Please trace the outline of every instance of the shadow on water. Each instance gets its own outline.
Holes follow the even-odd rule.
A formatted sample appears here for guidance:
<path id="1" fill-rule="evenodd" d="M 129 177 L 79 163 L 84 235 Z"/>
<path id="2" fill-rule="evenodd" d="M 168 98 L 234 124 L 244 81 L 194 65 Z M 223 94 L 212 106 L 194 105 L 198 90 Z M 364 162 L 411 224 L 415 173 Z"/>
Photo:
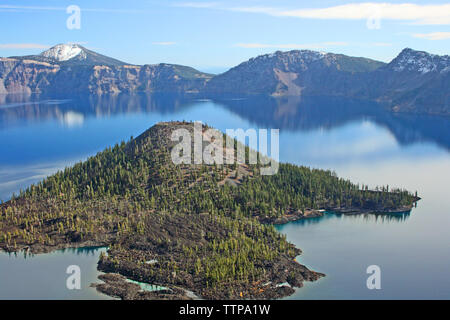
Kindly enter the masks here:
<path id="1" fill-rule="evenodd" d="M 348 219 L 363 220 L 367 222 L 378 222 L 382 223 L 397 222 L 403 222 L 407 220 L 410 216 L 411 212 L 409 211 L 410 212 L 387 213 L 377 213 L 349 215 L 340 214 L 334 213 L 337 217 L 340 217 L 344 219 Z"/>
<path id="2" fill-rule="evenodd" d="M 101 246 L 90 246 L 92 247 L 69 248 L 65 248 L 56 250 L 48 254 L 69 254 L 73 256 L 98 256 L 99 250 L 103 251 L 107 250 L 107 247 Z M 6 254 L 11 258 L 20 258 L 27 259 L 35 257 L 36 255 L 28 251 L 23 250 L 18 252 L 7 252 Z"/>
<path id="3" fill-rule="evenodd" d="M 97 255 L 98 250 L 101 249 L 107 249 L 107 247 L 101 246 L 93 246 L 89 247 L 71 248 L 66 248 L 59 250 L 63 253 L 69 253 L 79 255 L 90 256 Z"/>
<path id="4" fill-rule="evenodd" d="M 407 220 L 410 216 L 411 212 L 387 213 L 370 213 L 349 215 L 341 214 L 342 213 L 327 212 L 321 217 L 316 217 L 304 219 L 297 220 L 289 223 L 289 225 L 308 226 L 318 224 L 326 220 L 339 219 L 360 220 L 358 221 L 371 222 L 382 223 L 403 222 Z M 281 228 L 282 224 L 278 227 Z"/>
<path id="5" fill-rule="evenodd" d="M 433 142 L 450 151 L 450 118 L 445 117 L 394 113 L 387 111 L 380 105 L 374 102 L 347 99 L 335 97 L 291 97 L 275 98 L 263 96 L 257 96 L 252 98 L 232 99 L 218 99 L 214 101 L 219 103 L 229 110 L 259 126 L 278 128 L 293 131 L 307 131 L 319 129 L 328 130 L 345 125 L 350 122 L 365 120 L 371 121 L 389 130 L 401 145 L 423 142 Z"/>

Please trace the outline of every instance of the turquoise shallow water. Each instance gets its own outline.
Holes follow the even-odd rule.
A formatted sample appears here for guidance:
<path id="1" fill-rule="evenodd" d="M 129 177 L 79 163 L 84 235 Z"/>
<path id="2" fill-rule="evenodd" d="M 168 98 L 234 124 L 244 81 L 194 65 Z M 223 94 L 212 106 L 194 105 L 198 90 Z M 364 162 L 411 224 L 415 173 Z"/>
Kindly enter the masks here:
<path id="1" fill-rule="evenodd" d="M 147 291 L 156 291 L 167 290 L 167 288 L 162 286 L 154 285 L 146 283 L 135 281 L 127 279 L 128 282 L 133 283 L 139 285 L 142 290 Z"/>
<path id="2" fill-rule="evenodd" d="M 322 97 L 278 100 L 256 97 L 223 98 L 210 100 L 161 95 L 122 95 L 110 97 L 5 97 L 0 100 L 0 199 L 6 200 L 15 192 L 66 166 L 81 160 L 113 144 L 137 135 L 159 121 L 180 120 L 200 120 L 219 129 L 280 128 L 280 160 L 320 168 L 335 170 L 338 175 L 371 186 L 386 184 L 418 192 L 422 199 L 410 214 L 398 217 L 380 216 L 346 216 L 330 214 L 322 218 L 291 223 L 277 228 L 304 251 L 297 261 L 328 276 L 316 282 L 307 283 L 290 298 L 299 299 L 355 299 L 450 298 L 450 232 L 450 199 L 448 189 L 450 177 L 450 120 L 436 117 L 397 115 L 385 112 L 373 104 Z M 88 254 L 66 251 L 22 259 L 0 253 L 0 298 L 86 298 L 91 299 L 106 298 L 87 286 L 97 277 L 96 264 L 99 252 Z M 86 274 L 81 292 L 69 292 L 65 287 L 65 267 L 76 262 L 83 265 L 82 273 Z M 366 267 L 374 264 L 381 268 L 381 290 L 368 290 L 366 286 Z"/>

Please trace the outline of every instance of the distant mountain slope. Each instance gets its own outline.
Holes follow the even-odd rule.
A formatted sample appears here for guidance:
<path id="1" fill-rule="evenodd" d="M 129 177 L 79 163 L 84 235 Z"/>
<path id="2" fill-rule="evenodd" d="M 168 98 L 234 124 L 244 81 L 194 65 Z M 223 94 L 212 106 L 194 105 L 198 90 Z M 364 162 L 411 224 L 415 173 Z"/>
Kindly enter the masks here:
<path id="1" fill-rule="evenodd" d="M 437 114 L 450 114 L 450 56 L 446 55 L 442 56 L 435 55 L 422 51 L 417 51 L 407 48 L 388 64 L 368 74 L 365 80 L 367 98 L 385 102 L 387 103 L 390 109 L 396 112 L 407 112 Z M 358 95 L 364 96 L 364 92 L 357 92 Z"/>
<path id="2" fill-rule="evenodd" d="M 394 100 L 391 109 L 396 112 L 409 112 L 425 114 L 450 115 L 450 72 L 445 72 L 437 75 L 432 79 L 411 90 L 409 90 Z"/>
<path id="3" fill-rule="evenodd" d="M 262 55 L 244 62 L 224 73 L 213 78 L 206 87 L 207 93 L 235 93 L 258 94 L 269 94 L 275 96 L 313 94 L 340 94 L 349 81 L 356 78 L 358 73 L 372 71 L 384 65 L 384 63 L 364 58 L 351 57 L 339 54 L 324 53 L 307 50 L 295 50 L 287 52 L 278 51 L 273 54 Z"/>

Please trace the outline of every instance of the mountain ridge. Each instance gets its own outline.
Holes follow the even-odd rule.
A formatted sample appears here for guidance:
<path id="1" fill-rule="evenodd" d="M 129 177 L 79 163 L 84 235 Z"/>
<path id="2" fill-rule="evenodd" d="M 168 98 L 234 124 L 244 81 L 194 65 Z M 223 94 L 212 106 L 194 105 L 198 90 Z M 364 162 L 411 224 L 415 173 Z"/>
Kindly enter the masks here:
<path id="1" fill-rule="evenodd" d="M 225 72 L 212 78 L 205 88 L 206 93 L 232 93 L 269 94 L 275 96 L 309 94 L 307 95 L 322 94 L 316 89 L 325 84 L 329 86 L 327 95 L 336 90 L 336 94 L 341 90 L 339 82 L 345 83 L 356 74 L 363 72 L 370 72 L 384 65 L 384 63 L 365 58 L 352 57 L 340 54 L 326 53 L 308 50 L 294 50 L 285 52 L 279 51 L 271 54 L 267 54 L 252 58 Z M 329 82 L 330 78 L 334 80 L 333 84 Z"/>
<path id="2" fill-rule="evenodd" d="M 162 92 L 193 93 L 208 97 L 216 95 L 270 95 L 275 97 L 286 96 L 333 96 L 364 99 L 379 102 L 392 112 L 399 112 L 450 115 L 450 57 L 446 55 L 441 56 L 407 48 L 403 49 L 391 62 L 385 63 L 367 58 L 305 50 L 278 51 L 249 59 L 223 73 L 216 75 L 208 74 L 187 66 L 163 63 L 157 64 L 133 65 L 95 53 L 79 45 L 57 45 L 37 56 L 31 56 L 0 58 L 0 93 L 52 93 L 79 92 L 99 94 L 125 92 Z"/>
<path id="3" fill-rule="evenodd" d="M 99 94 L 142 91 L 151 92 L 198 92 L 212 75 L 201 72 L 191 67 L 166 63 L 138 65 L 133 65 L 102 55 L 76 44 L 66 45 L 59 44 L 37 55 L 17 57 L 0 58 L 0 93 L 19 93 L 23 94 L 40 93 L 88 93 Z"/>

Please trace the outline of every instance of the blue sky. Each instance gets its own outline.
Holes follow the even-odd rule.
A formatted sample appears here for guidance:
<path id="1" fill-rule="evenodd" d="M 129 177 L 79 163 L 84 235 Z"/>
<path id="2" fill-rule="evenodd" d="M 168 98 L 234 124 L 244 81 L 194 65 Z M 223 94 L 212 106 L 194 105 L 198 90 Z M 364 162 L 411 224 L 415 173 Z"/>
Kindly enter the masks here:
<path id="1" fill-rule="evenodd" d="M 93 50 L 130 63 L 140 64 L 166 62 L 192 66 L 204 71 L 219 72 L 257 55 L 281 50 L 308 49 L 368 57 L 388 62 L 406 47 L 438 54 L 450 54 L 450 2 L 436 0 L 432 2 L 409 0 L 396 1 L 390 0 L 365 2 L 328 0 L 319 1 L 255 0 L 166 1 L 108 0 L 39 0 L 0 0 L 0 56 L 35 54 L 55 44 L 72 42 L 81 44 Z M 66 22 L 70 15 L 65 10 L 70 5 L 77 5 L 81 10 L 81 29 L 67 29 Z"/>

